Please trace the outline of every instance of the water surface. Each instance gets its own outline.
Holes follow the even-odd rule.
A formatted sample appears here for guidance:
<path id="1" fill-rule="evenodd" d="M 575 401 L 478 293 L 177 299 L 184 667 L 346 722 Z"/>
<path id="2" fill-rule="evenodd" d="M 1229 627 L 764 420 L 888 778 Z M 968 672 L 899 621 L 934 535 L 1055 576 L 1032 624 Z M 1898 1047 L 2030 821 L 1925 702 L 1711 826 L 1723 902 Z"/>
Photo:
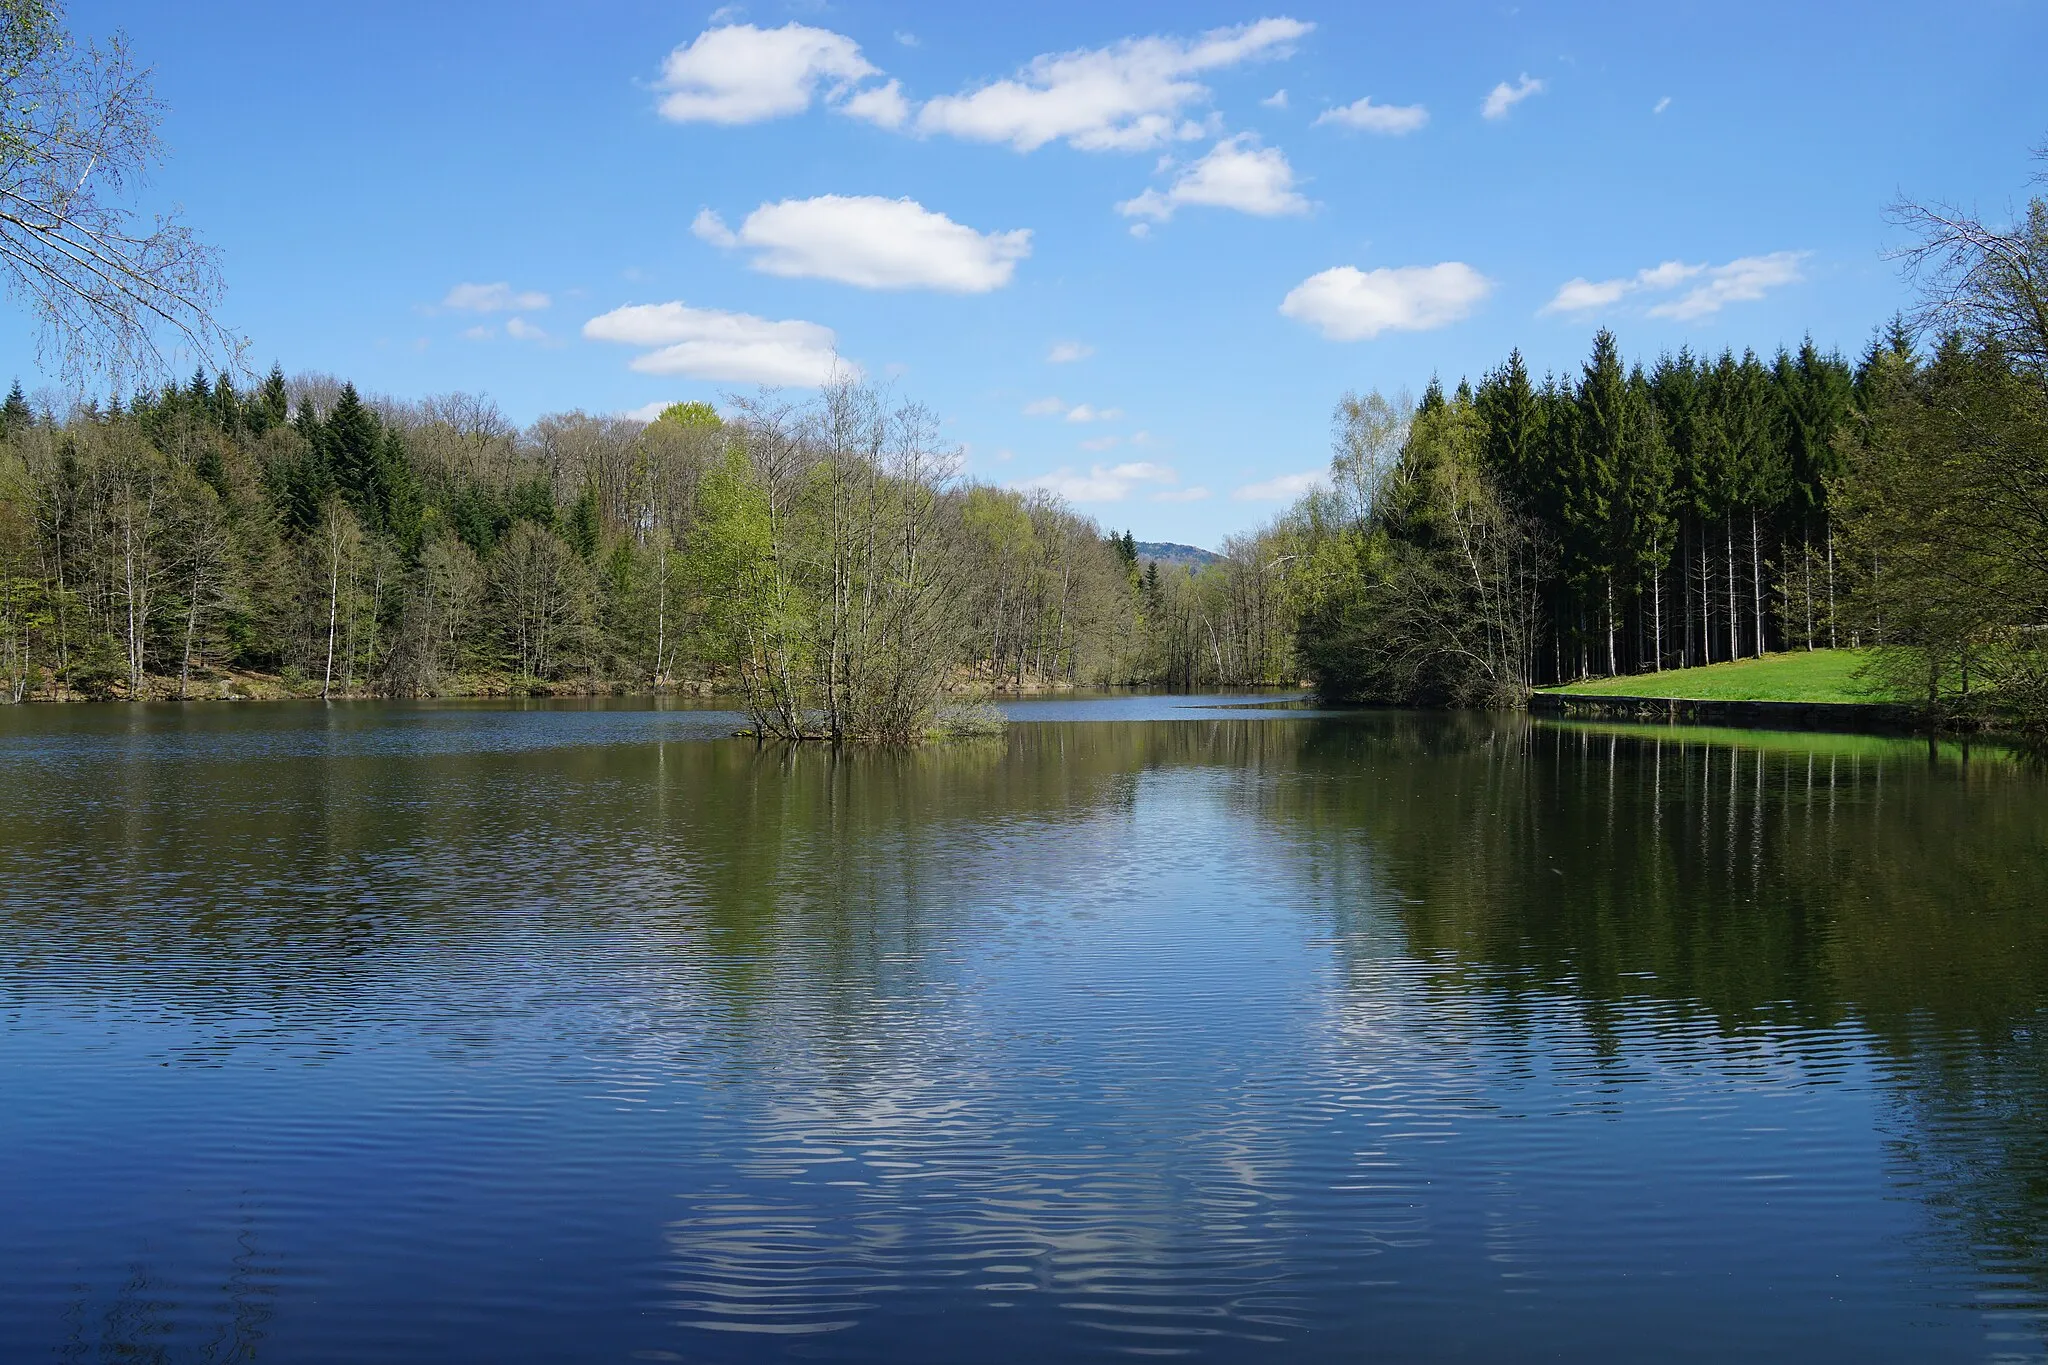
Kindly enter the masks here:
<path id="1" fill-rule="evenodd" d="M 1009 736 L 896 753 L 754 747 L 726 713 L 637 703 L 6 708 L 0 728 L 0 1360 L 1053 1360 L 1164 1354 L 1192 1359 L 2048 1361 L 2048 778 L 2005 756 L 1884 740 L 1241 707 L 1268 697 L 1019 702 Z"/>

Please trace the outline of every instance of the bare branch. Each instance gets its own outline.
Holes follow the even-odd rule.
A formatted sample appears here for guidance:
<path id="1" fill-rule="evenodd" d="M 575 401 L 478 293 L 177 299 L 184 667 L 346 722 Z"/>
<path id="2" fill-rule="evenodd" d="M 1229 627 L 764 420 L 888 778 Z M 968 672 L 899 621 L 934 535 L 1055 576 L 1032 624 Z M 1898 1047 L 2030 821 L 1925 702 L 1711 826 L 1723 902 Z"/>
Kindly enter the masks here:
<path id="1" fill-rule="evenodd" d="M 39 362 L 78 388 L 91 378 L 135 389 L 191 363 L 219 370 L 240 369 L 243 343 L 213 317 L 222 289 L 218 251 L 202 242 L 173 214 L 145 217 L 133 201 L 164 156 L 157 130 L 162 112 L 145 68 L 135 67 L 123 38 L 79 46 L 65 35 L 50 4 L 7 5 L 0 15 L 0 270 L 10 295 L 37 320 Z"/>

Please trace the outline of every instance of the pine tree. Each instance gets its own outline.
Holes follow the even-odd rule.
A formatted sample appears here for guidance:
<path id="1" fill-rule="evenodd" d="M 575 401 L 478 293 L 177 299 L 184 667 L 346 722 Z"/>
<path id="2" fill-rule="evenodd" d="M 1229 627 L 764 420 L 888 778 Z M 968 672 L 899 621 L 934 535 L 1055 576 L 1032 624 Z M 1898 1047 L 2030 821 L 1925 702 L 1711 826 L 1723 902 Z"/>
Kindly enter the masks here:
<path id="1" fill-rule="evenodd" d="M 269 374 L 258 389 L 252 408 L 252 426 L 258 434 L 265 430 L 284 426 L 289 419 L 289 403 L 287 383 L 280 365 L 274 364 Z"/>
<path id="2" fill-rule="evenodd" d="M 0 405 L 0 439 L 4 439 L 34 424 L 34 415 L 27 401 L 18 378 L 8 393 L 4 405 Z"/>
<path id="3" fill-rule="evenodd" d="M 1627 384 L 1613 334 L 1604 328 L 1598 333 L 1575 395 L 1576 420 L 1569 475 L 1563 487 L 1563 531 L 1567 575 L 1582 595 L 1597 589 L 1606 642 L 1608 674 L 1618 672 L 1613 574 L 1617 567 L 1611 535 L 1613 504 L 1626 427 Z"/>
<path id="4" fill-rule="evenodd" d="M 1485 427 L 1483 455 L 1487 466 L 1514 504 L 1525 510 L 1534 510 L 1539 474 L 1536 464 L 1540 456 L 1542 436 L 1542 411 L 1519 349 L 1514 349 L 1505 364 L 1484 378 L 1472 399 Z"/>
<path id="5" fill-rule="evenodd" d="M 1646 583 L 1650 594 L 1647 609 L 1655 669 L 1663 668 L 1662 572 L 1670 552 L 1670 511 L 1673 489 L 1671 454 L 1651 392 L 1650 383 L 1638 366 L 1631 372 L 1624 397 L 1623 418 L 1610 525 L 1612 537 L 1610 554 L 1629 594 L 1639 600 Z M 1638 611 L 1639 626 L 1645 612 Z"/>
<path id="6" fill-rule="evenodd" d="M 1445 395 L 1438 376 L 1433 373 L 1416 410 L 1416 417 L 1426 416 L 1443 410 L 1446 405 Z"/>
<path id="7" fill-rule="evenodd" d="M 1748 604 L 1754 656 L 1761 657 L 1769 647 L 1764 599 L 1766 565 L 1761 554 L 1764 522 L 1774 518 L 1784 499 L 1788 477 L 1776 408 L 1777 394 L 1770 375 L 1753 351 L 1745 351 L 1729 385 L 1723 389 L 1723 414 L 1729 444 L 1732 503 L 1748 526 Z M 1728 545 L 1733 576 L 1737 554 L 1734 519 L 1730 518 Z"/>
<path id="8" fill-rule="evenodd" d="M 232 434 L 237 433 L 243 425 L 240 399 L 228 375 L 224 372 L 216 376 L 211 398 L 210 406 L 214 425 L 221 431 Z"/>
<path id="9" fill-rule="evenodd" d="M 397 427 L 385 427 L 378 445 L 375 492 L 382 530 L 397 546 L 408 563 L 416 560 L 424 539 L 425 517 L 425 498 L 402 433 Z"/>
<path id="10" fill-rule="evenodd" d="M 1708 661 L 1712 629 L 1704 528 L 1712 515 L 1713 497 L 1707 465 L 1707 439 L 1703 427 L 1702 374 L 1690 350 L 1682 347 L 1676 357 L 1664 355 L 1651 374 L 1650 387 L 1670 454 L 1672 469 L 1672 510 L 1676 520 L 1674 549 L 1679 571 L 1683 625 L 1681 661 L 1688 667 Z M 1700 609 L 1694 612 L 1694 565 L 1699 567 Z"/>
<path id="11" fill-rule="evenodd" d="M 321 451 L 336 488 L 346 498 L 366 528 L 374 532 L 384 530 L 384 509 L 381 495 L 380 462 L 383 432 L 377 415 L 364 405 L 352 383 L 344 385 L 333 409 L 324 422 Z"/>
<path id="12" fill-rule="evenodd" d="M 599 521 L 595 486 L 586 484 L 571 507 L 563 527 L 563 537 L 584 561 L 589 562 L 595 555 L 599 541 Z"/>

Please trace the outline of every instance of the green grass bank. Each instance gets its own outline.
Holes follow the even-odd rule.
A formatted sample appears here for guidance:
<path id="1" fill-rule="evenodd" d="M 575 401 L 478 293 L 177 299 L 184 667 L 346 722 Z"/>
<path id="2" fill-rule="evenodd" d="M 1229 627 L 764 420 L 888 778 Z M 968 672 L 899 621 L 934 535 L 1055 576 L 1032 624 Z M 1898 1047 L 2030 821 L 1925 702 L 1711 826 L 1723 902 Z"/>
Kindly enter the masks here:
<path id="1" fill-rule="evenodd" d="M 1563 697 L 1622 697 L 1721 702 L 1771 702 L 1850 705 L 1893 701 L 1874 680 L 1865 681 L 1857 676 L 1871 656 L 1868 650 L 1832 649 L 1769 654 L 1761 658 L 1602 679 L 1543 689 L 1543 693 Z"/>

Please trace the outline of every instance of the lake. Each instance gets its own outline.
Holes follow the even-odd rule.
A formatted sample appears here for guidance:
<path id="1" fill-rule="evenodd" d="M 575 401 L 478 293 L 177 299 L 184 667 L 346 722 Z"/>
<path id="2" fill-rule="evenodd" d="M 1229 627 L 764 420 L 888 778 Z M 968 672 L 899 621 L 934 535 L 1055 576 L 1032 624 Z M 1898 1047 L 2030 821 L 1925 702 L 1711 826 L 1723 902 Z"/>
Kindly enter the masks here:
<path id="1" fill-rule="evenodd" d="M 730 738 L 732 715 L 653 702 L 5 707 L 0 723 L 0 1361 L 1033 1361 L 1163 1355 L 1199 1360 L 2048 1361 L 2048 775 L 2010 754 L 1863 737 L 1555 724 L 1510 717 L 1343 714 L 1127 696 L 1017 703 L 1008 736 L 904 752 L 761 748 Z"/>

